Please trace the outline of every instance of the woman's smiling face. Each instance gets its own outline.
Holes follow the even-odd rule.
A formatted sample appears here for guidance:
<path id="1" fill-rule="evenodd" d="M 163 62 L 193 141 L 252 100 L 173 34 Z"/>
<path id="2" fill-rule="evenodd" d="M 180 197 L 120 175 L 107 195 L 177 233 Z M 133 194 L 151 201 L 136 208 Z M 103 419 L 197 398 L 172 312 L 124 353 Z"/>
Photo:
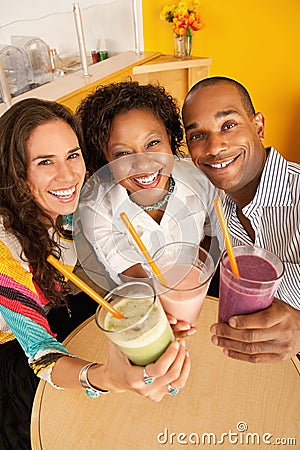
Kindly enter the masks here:
<path id="1" fill-rule="evenodd" d="M 27 142 L 27 181 L 31 192 L 37 204 L 55 221 L 58 215 L 63 215 L 73 213 L 77 207 L 80 191 L 84 181 L 85 173 L 85 165 L 76 135 L 70 126 L 62 120 L 53 120 L 37 127 L 33 132 Z"/>
<path id="2" fill-rule="evenodd" d="M 127 112 L 119 114 L 113 120 L 111 129 L 110 138 L 107 145 L 106 158 L 112 168 L 116 181 L 134 195 L 137 202 L 145 205 L 157 202 L 156 196 L 161 197 L 168 188 L 169 179 L 173 166 L 173 154 L 171 149 L 169 137 L 165 127 L 159 119 L 149 110 L 140 110 L 134 109 Z M 155 190 L 156 194 L 153 196 Z"/>

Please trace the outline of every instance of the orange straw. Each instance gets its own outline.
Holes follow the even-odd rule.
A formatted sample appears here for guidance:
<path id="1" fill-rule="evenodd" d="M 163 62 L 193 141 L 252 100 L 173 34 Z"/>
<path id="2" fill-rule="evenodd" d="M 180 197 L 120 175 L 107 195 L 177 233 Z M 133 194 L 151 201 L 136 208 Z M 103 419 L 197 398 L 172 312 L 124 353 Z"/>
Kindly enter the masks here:
<path id="1" fill-rule="evenodd" d="M 293 356 L 295 357 L 292 357 L 292 360 L 300 376 L 300 362 L 297 356 Z"/>
<path id="2" fill-rule="evenodd" d="M 68 279 L 72 282 L 83 291 L 87 294 L 94 300 L 108 311 L 115 317 L 121 319 L 125 317 L 119 312 L 115 309 L 104 299 L 95 291 L 86 284 L 86 283 L 73 273 L 68 271 L 66 267 L 58 260 L 52 255 L 48 255 L 47 261 L 52 265 Z"/>
<path id="3" fill-rule="evenodd" d="M 121 218 L 141 251 L 149 264 L 153 272 L 158 278 L 162 284 L 167 285 L 167 283 L 156 264 L 151 257 L 150 254 L 139 236 L 137 232 L 133 226 L 125 212 L 121 212 L 120 215 Z"/>
<path id="4" fill-rule="evenodd" d="M 215 200 L 214 198 L 214 204 L 216 211 L 220 224 L 227 252 L 232 272 L 235 276 L 239 278 L 240 276 L 237 264 L 232 245 L 228 228 L 226 223 L 222 206 L 220 198 L 216 198 Z"/>

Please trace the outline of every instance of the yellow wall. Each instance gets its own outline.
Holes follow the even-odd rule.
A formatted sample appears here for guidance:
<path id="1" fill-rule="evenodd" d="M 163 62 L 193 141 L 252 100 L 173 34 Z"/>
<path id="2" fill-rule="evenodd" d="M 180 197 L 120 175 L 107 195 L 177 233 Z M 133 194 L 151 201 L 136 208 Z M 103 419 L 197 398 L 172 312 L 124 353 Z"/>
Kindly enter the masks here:
<path id="1" fill-rule="evenodd" d="M 250 0 L 203 0 L 201 9 L 204 20 L 204 28 L 194 34 L 193 55 L 213 57 L 210 75 L 221 75 L 234 78 L 243 84 L 249 91 L 256 109 L 265 115 L 266 123 L 265 145 L 273 145 L 289 160 L 300 162 L 300 14 L 300 0 Z M 169 54 L 173 52 L 172 24 L 160 19 L 159 14 L 163 6 L 177 3 L 177 0 L 143 0 L 144 33 L 145 51 L 159 51 Z"/>

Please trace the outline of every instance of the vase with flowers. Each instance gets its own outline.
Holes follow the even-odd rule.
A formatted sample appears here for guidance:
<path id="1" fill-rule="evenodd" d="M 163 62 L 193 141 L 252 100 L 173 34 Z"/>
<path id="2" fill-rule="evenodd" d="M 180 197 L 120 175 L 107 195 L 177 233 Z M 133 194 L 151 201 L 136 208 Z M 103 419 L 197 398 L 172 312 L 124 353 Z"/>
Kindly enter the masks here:
<path id="1" fill-rule="evenodd" d="M 173 24 L 174 40 L 174 56 L 180 58 L 191 57 L 192 53 L 192 42 L 193 32 L 198 31 L 202 28 L 202 20 L 199 11 L 199 1 L 195 0 L 191 2 L 185 1 L 180 1 L 177 5 L 165 6 L 162 10 L 160 14 L 161 19 Z"/>

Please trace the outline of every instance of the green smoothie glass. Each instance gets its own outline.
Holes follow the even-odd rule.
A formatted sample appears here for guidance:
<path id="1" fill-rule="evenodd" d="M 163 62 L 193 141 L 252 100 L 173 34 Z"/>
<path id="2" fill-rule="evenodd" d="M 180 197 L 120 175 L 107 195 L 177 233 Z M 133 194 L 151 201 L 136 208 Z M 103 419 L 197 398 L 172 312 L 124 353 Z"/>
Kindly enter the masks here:
<path id="1" fill-rule="evenodd" d="M 95 319 L 98 326 L 107 336 L 134 364 L 144 366 L 155 361 L 161 356 L 172 341 L 174 341 L 174 336 L 166 315 L 152 286 L 145 282 L 134 281 L 117 286 L 104 297 L 114 308 L 122 313 L 125 319 L 120 319 L 116 318 L 109 312 L 100 305 L 97 309 Z"/>

